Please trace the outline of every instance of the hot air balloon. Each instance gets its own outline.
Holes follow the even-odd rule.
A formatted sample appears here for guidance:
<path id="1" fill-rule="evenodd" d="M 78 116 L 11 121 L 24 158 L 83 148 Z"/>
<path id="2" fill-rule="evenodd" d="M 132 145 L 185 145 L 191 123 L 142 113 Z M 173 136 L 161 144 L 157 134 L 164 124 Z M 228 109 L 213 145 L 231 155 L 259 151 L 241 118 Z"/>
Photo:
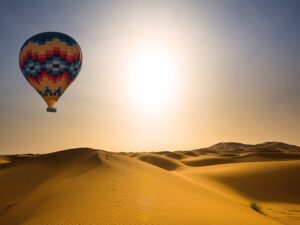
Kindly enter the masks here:
<path id="1" fill-rule="evenodd" d="M 19 63 L 22 74 L 30 84 L 40 95 L 44 99 L 48 106 L 47 111 L 50 112 L 56 112 L 56 108 L 53 107 L 60 97 L 71 83 L 75 80 L 80 71 L 82 63 L 82 53 L 79 44 L 71 37 L 63 33 L 55 32 L 43 32 L 33 36 L 26 41 L 21 48 L 19 56 Z"/>

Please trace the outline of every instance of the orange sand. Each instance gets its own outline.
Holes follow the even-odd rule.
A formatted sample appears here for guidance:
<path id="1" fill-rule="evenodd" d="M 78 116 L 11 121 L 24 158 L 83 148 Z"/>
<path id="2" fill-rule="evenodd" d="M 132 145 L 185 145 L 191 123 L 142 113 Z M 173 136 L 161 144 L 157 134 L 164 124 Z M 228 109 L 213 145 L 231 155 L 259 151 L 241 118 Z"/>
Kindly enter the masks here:
<path id="1" fill-rule="evenodd" d="M 281 224 L 292 225 L 300 224 L 300 151 L 299 147 L 278 143 L 267 143 L 253 146 L 234 143 L 221 143 L 210 148 L 188 151 L 140 153 L 112 153 L 90 149 L 73 149 L 42 155 L 0 156 L 0 224 L 7 225 L 28 224 L 106 224 L 131 224 L 194 225 L 277 225 Z M 261 212 L 254 211 L 249 205 L 254 202 L 259 206 Z"/>

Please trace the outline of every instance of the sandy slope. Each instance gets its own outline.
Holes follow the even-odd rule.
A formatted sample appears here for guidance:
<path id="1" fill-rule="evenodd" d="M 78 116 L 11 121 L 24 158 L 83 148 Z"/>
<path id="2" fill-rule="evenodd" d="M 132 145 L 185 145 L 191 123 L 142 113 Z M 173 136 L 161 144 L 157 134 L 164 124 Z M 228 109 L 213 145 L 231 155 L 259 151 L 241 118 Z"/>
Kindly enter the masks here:
<path id="1" fill-rule="evenodd" d="M 206 187 L 219 193 L 231 199 L 234 199 L 246 205 L 255 202 L 261 207 L 262 212 L 271 217 L 286 224 L 296 225 L 300 223 L 300 181 L 299 177 L 300 171 L 300 160 L 293 161 L 288 161 L 236 163 L 232 164 L 210 166 L 189 169 L 179 173 L 183 176 L 205 185 Z"/>
<path id="2" fill-rule="evenodd" d="M 300 204 L 300 181 L 299 177 L 300 171 L 300 160 L 295 161 L 257 162 L 228 164 L 224 165 L 209 166 L 202 168 L 190 169 L 183 172 L 186 175 L 195 179 L 200 179 L 201 181 L 208 178 L 214 181 L 228 186 L 241 195 L 257 201 L 274 202 L 282 202 Z"/>
<path id="3" fill-rule="evenodd" d="M 35 156 L 27 155 L 20 157 L 1 157 L 6 161 L 12 161 L 0 165 L 0 224 L 10 225 L 19 224 L 160 224 L 175 224 L 231 225 L 258 225 L 295 224 L 299 223 L 300 208 L 299 204 L 299 180 L 297 176 L 300 169 L 300 160 L 283 157 L 283 161 L 270 161 L 273 156 L 267 157 L 267 162 L 239 162 L 206 166 L 201 165 L 193 166 L 187 165 L 186 160 L 196 160 L 202 158 L 224 158 L 237 157 L 235 152 L 233 156 L 225 155 L 207 154 L 200 151 L 182 152 L 171 152 L 128 154 L 112 153 L 90 149 L 73 149 L 49 154 Z M 251 201 L 256 201 L 266 215 L 256 212 L 248 206 Z M 289 213 L 285 218 L 282 212 Z M 244 152 L 238 156 L 249 154 Z"/>
<path id="4" fill-rule="evenodd" d="M 5 156 L 0 156 L 0 165 L 6 163 L 10 162 L 9 161 Z"/>

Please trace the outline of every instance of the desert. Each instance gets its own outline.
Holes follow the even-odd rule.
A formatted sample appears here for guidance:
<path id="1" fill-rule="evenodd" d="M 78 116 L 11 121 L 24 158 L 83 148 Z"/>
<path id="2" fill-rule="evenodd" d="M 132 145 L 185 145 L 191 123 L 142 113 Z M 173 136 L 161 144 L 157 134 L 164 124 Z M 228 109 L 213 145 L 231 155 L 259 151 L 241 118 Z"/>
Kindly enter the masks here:
<path id="1" fill-rule="evenodd" d="M 269 142 L 256 145 L 247 145 L 236 143 L 220 143 L 210 147 L 187 151 L 137 152 L 132 153 L 118 152 L 110 152 L 87 148 L 71 149 L 45 154 L 2 155 L 0 167 L 0 224 L 10 225 L 25 224 L 150 224 L 178 224 L 232 225 L 236 224 L 279 225 L 296 225 L 300 223 L 300 182 L 299 178 L 300 168 L 300 147 L 283 143 Z"/>

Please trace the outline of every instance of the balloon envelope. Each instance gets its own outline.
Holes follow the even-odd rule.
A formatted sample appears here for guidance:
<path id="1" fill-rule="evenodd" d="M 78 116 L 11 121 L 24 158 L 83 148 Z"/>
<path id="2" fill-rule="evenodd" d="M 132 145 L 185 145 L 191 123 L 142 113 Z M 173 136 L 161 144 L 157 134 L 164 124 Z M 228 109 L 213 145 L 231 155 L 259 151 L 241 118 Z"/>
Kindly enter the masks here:
<path id="1" fill-rule="evenodd" d="M 71 37 L 65 34 L 57 32 L 43 32 L 35 35 L 28 39 L 23 45 L 20 51 L 19 60 L 19 64 L 22 72 L 25 78 L 47 103 L 48 107 L 47 111 L 55 111 L 53 106 L 71 83 L 72 83 L 77 76 L 80 70 L 82 62 L 82 53 L 79 44 Z"/>

